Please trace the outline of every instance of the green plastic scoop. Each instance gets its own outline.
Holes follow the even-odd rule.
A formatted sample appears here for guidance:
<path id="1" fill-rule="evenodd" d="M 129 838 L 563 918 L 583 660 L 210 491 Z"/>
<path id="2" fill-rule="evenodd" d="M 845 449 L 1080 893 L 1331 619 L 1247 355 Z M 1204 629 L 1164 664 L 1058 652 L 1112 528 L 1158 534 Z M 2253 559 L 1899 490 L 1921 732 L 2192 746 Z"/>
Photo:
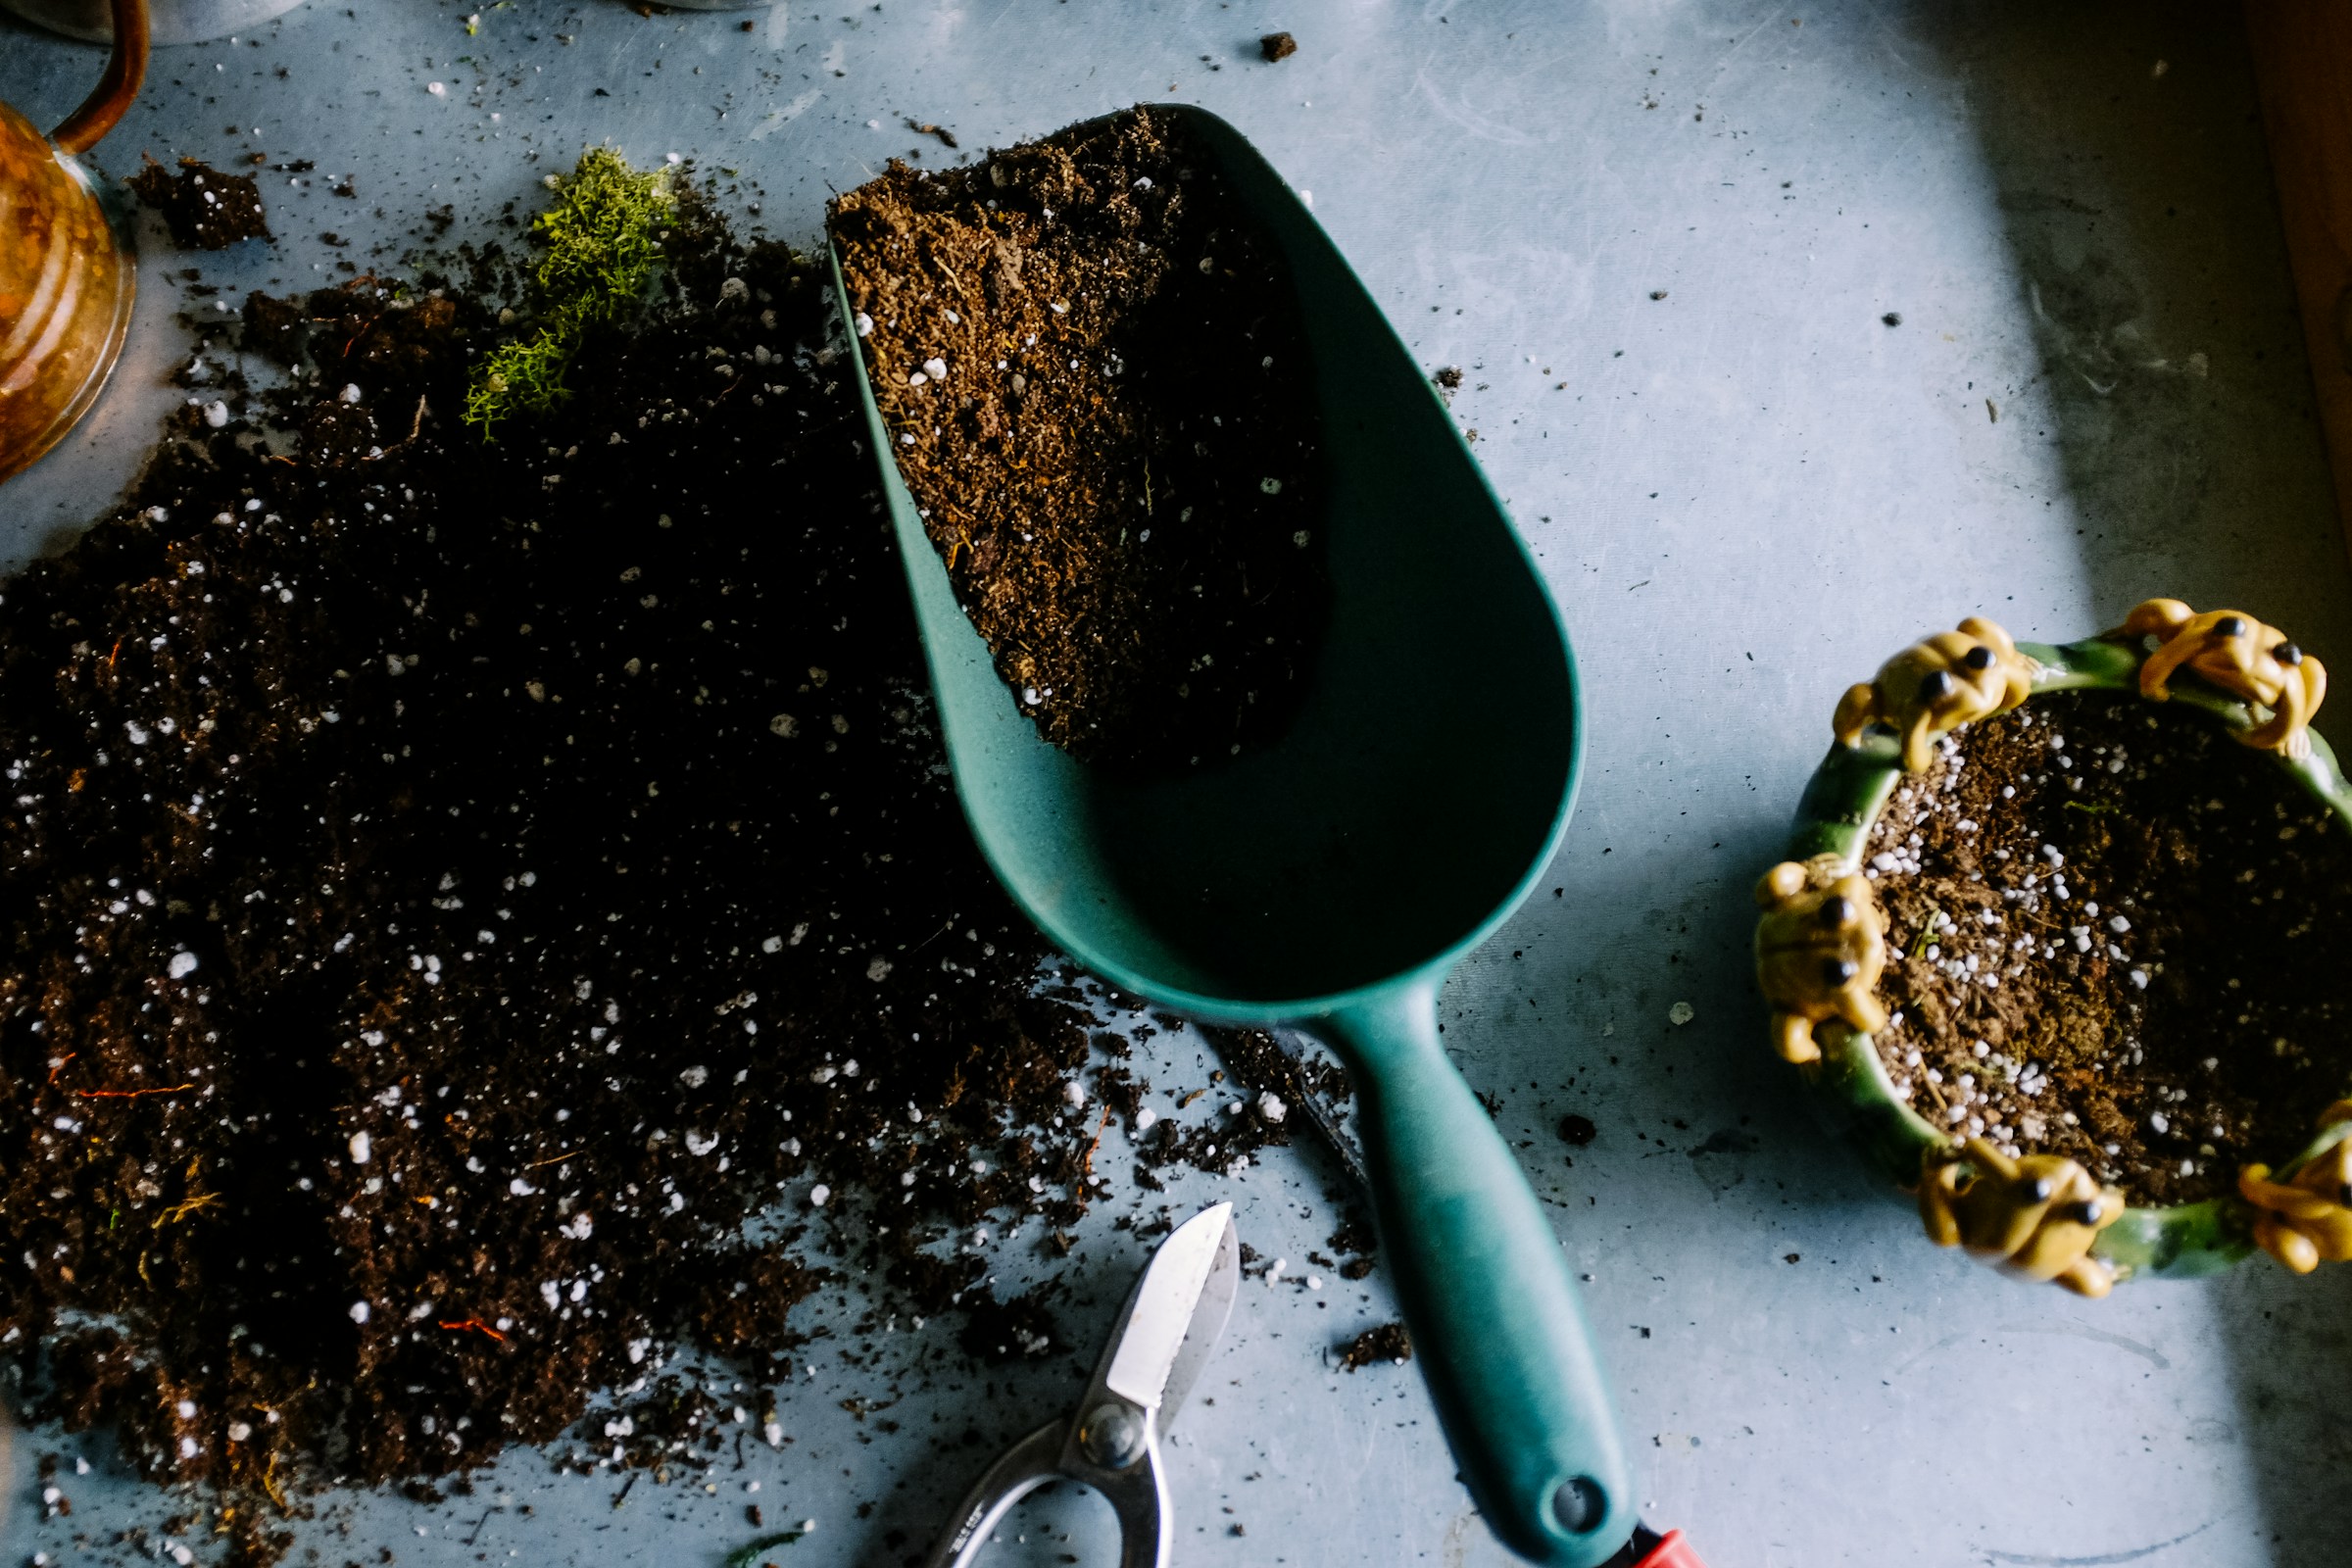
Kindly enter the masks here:
<path id="1" fill-rule="evenodd" d="M 1503 510 L 1413 359 L 1327 236 L 1264 159 L 1224 121 L 1188 106 L 1154 106 L 1190 129 L 1284 253 L 1303 311 L 1328 468 L 1329 632 L 1297 719 L 1279 741 L 1210 770 L 1140 782 L 1099 773 L 1039 739 L 967 621 L 894 463 L 879 466 L 926 651 L 949 760 L 977 843 L 1010 894 L 1052 940 L 1102 980 L 1205 1021 L 1297 1027 L 1328 1043 L 1351 1069 L 1384 1251 L 1421 1366 L 1462 1476 L 1490 1527 L 1517 1552 L 1544 1563 L 1592 1568 L 1616 1552 L 1635 1529 L 1617 1430 L 1560 1243 L 1487 1113 L 1446 1058 L 1436 1007 L 1442 978 L 1519 906 L 1553 854 L 1570 812 L 1580 756 L 1575 672 L 1561 623 Z M 861 372 L 859 392 L 875 452 L 893 448 Z"/>

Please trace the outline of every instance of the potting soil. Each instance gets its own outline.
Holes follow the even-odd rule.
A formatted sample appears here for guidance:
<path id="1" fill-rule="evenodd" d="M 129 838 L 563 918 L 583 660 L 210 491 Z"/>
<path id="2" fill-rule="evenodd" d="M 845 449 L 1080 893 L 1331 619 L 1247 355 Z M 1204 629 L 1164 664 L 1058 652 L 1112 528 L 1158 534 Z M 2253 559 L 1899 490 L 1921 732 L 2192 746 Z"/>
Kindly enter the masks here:
<path id="1" fill-rule="evenodd" d="M 117 1425 L 145 1473 L 213 1488 L 212 1525 L 255 1560 L 284 1548 L 277 1516 L 306 1486 L 453 1472 L 566 1431 L 603 1388 L 641 1400 L 640 1418 L 559 1455 L 578 1465 L 692 1469 L 730 1433 L 785 1441 L 763 1389 L 789 1371 L 816 1242 L 925 1314 L 964 1313 L 963 1347 L 986 1358 L 1060 1349 L 1045 1299 L 998 1300 L 969 1228 L 995 1215 L 1040 1219 L 1049 1247 L 1113 1179 L 1096 1147 L 1113 1114 L 1139 1136 L 1146 1159 L 1234 1169 L 1288 1129 L 1246 1107 L 1203 1146 L 1171 1112 L 1153 1130 L 1118 1035 L 1090 1037 L 1075 976 L 1037 993 L 1044 945 L 999 891 L 968 838 L 941 760 L 906 598 L 816 267 L 778 244 L 742 245 L 686 185 L 658 298 L 641 320 L 584 345 L 567 404 L 488 443 L 459 423 L 469 360 L 494 340 L 497 300 L 434 275 L 248 300 L 241 331 L 204 344 L 209 376 L 131 495 L 74 547 L 0 592 L 0 755 L 10 807 L 0 833 L 0 1336 L 36 1417 Z M 663 1362 L 684 1343 L 731 1357 L 731 1382 L 684 1383 Z M 246 385 L 266 356 L 290 368 L 266 395 Z"/>
<path id="2" fill-rule="evenodd" d="M 830 218 L 867 367 L 897 463 L 963 604 L 1019 705 L 1047 739 L 1093 762 L 1149 770 L 1211 766 L 1278 734 L 1295 708 L 1322 623 L 1321 457 L 1307 359 L 1289 277 L 1276 250 L 1175 121 L 1139 108 L 941 173 L 894 162 L 884 175 L 836 199 Z"/>
<path id="3" fill-rule="evenodd" d="M 1889 1074 L 1914 1110 L 1950 1135 L 1981 1134 L 2015 1152 L 2066 1154 L 2141 1205 L 2193 1202 L 2231 1192 L 2244 1162 L 2281 1163 L 2310 1140 L 2319 1111 L 2352 1089 L 2352 988 L 2331 916 L 2352 899 L 2352 836 L 2268 755 L 2238 745 L 2206 713 L 2111 692 L 2043 695 L 2015 711 L 1970 725 L 1942 745 L 1929 776 L 1904 778 L 1871 833 L 1863 858 L 1888 923 L 1889 960 L 1879 995 L 1893 1016 L 1875 1044 Z"/>

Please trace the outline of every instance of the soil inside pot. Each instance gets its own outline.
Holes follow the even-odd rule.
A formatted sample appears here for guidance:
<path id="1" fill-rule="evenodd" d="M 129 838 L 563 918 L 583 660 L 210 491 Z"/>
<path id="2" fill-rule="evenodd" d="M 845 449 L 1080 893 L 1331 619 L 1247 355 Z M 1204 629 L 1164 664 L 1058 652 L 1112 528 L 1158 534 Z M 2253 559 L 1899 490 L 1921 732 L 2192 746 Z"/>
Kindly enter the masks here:
<path id="1" fill-rule="evenodd" d="M 1140 108 L 943 174 L 894 162 L 883 176 L 837 199 L 830 219 L 892 451 L 968 613 L 1021 706 L 1049 741 L 1092 761 L 1149 769 L 1206 766 L 1276 734 L 1292 712 L 1322 621 L 1319 440 L 1295 295 L 1279 255 L 1177 123 Z"/>
<path id="2" fill-rule="evenodd" d="M 1113 1111 L 1140 1132 L 1148 1092 L 1073 979 L 1037 992 L 1044 944 L 999 890 L 963 827 L 928 712 L 919 652 L 815 266 L 776 244 L 741 245 L 687 187 L 661 295 L 642 319 L 584 346 L 570 401 L 490 443 L 459 423 L 469 353 L 491 337 L 499 301 L 464 287 L 368 278 L 295 299 L 248 301 L 243 344 L 303 373 L 264 395 L 217 338 L 202 355 L 226 421 L 187 408 L 125 504 L 0 594 L 0 758 L 12 808 L 0 823 L 0 1338 L 40 1417 L 118 1425 L 146 1474 L 225 1489 L 242 1500 L 213 1520 L 243 1554 L 270 1557 L 285 1494 L 314 1484 L 459 1471 L 579 1421 L 601 1388 L 636 1411 L 618 1439 L 593 1414 L 564 1462 L 689 1475 L 763 1430 L 824 1264 L 802 1261 L 807 1233 L 926 1317 L 964 1313 L 976 1355 L 1058 1349 L 1047 1298 L 997 1299 L 975 1227 L 1053 1240 L 1109 1189 L 1096 1147 Z M 1202 1152 L 1166 1102 L 1142 1157 L 1228 1169 L 1288 1130 L 1245 1106 Z M 689 1343 L 733 1358 L 714 1376 L 664 1365 Z M 838 1342 L 861 1353 L 873 1328 L 842 1322 Z"/>
<path id="3" fill-rule="evenodd" d="M 2133 1205 L 2193 1202 L 2231 1192 L 2245 1161 L 2281 1162 L 2310 1140 L 2318 1112 L 2352 1086 L 2352 981 L 2334 916 L 2352 902 L 2352 836 L 2271 757 L 2233 742 L 2208 714 L 2115 692 L 2045 695 L 2009 713 L 1975 723 L 1944 743 L 1929 777 L 1904 777 L 1871 833 L 1863 856 L 1888 922 L 1889 961 L 1879 994 L 1893 1017 L 1875 1042 L 1889 1075 L 1916 1111 L 1951 1135 L 1980 1132 L 2015 1152 L 2064 1154 L 2124 1191 Z"/>

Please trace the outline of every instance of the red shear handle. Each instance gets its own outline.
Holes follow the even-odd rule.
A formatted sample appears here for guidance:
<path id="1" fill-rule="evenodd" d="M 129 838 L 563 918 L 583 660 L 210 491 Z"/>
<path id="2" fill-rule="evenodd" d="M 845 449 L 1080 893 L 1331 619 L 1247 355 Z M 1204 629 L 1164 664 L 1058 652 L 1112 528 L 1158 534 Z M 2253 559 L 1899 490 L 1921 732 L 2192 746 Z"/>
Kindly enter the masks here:
<path id="1" fill-rule="evenodd" d="M 1696 1552 L 1690 1544 L 1680 1530 L 1671 1530 L 1665 1534 L 1647 1553 L 1637 1559 L 1631 1568 L 1707 1568 Z"/>

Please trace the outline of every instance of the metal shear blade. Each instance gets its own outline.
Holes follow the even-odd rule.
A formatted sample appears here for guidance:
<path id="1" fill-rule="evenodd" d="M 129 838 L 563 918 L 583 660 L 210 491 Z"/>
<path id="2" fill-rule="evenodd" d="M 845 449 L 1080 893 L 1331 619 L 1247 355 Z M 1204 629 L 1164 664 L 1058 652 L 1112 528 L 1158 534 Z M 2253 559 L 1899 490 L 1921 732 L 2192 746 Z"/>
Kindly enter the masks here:
<path id="1" fill-rule="evenodd" d="M 994 1528 L 1023 1495 L 1054 1480 L 1074 1480 L 1097 1490 L 1110 1502 L 1121 1524 L 1121 1568 L 1164 1568 L 1174 1536 L 1160 1455 L 1160 1439 L 1211 1353 L 1230 1316 L 1240 1279 L 1240 1250 L 1229 1203 L 1218 1203 L 1183 1224 L 1163 1242 L 1132 1291 L 1088 1387 L 1073 1412 L 1039 1429 L 1003 1455 L 963 1497 L 925 1568 L 969 1568 Z"/>

